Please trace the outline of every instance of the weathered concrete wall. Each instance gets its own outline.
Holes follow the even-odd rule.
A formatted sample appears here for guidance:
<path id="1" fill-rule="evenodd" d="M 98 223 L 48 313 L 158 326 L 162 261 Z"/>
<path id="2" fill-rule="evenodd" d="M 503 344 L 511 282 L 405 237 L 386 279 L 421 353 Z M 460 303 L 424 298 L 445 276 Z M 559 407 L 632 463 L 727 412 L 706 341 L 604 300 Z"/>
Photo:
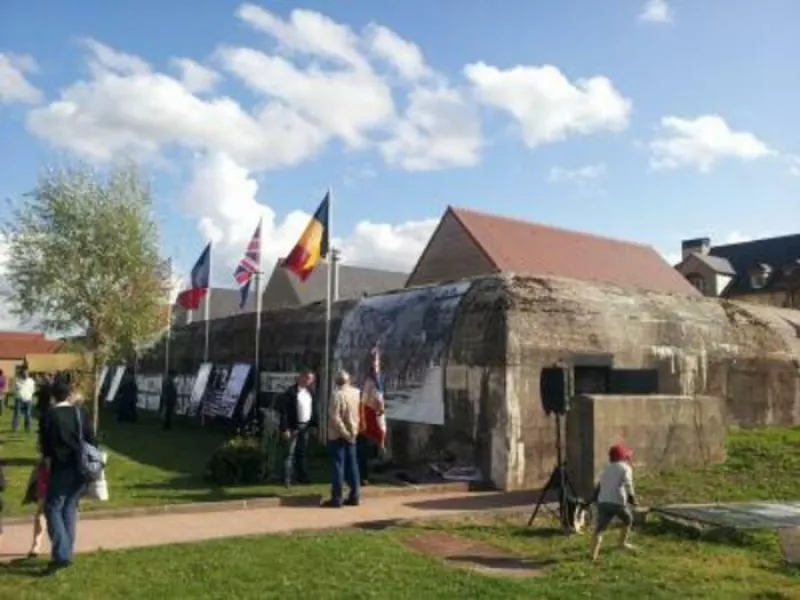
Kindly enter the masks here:
<path id="1" fill-rule="evenodd" d="M 569 361 L 575 354 L 612 356 L 614 368 L 658 370 L 660 394 L 678 396 L 714 396 L 724 400 L 728 423 L 743 425 L 800 424 L 800 312 L 697 297 L 667 295 L 554 278 L 497 276 L 475 280 L 457 309 L 445 367 L 445 425 L 439 426 L 390 422 L 390 439 L 394 457 L 402 462 L 432 461 L 447 457 L 460 464 L 478 466 L 488 480 L 501 489 L 531 488 L 543 484 L 554 465 L 554 427 L 542 410 L 539 389 L 541 369 L 561 359 Z M 260 355 L 262 370 L 293 371 L 302 366 L 321 368 L 324 343 L 324 306 L 320 304 L 294 309 L 264 312 Z M 246 315 L 214 322 L 211 329 L 211 360 L 215 362 L 252 361 L 255 316 Z M 204 324 L 200 323 L 173 331 L 172 363 L 179 372 L 193 372 L 202 360 Z M 355 302 L 340 302 L 333 309 L 332 336 L 336 338 L 343 317 Z M 143 363 L 143 370 L 162 371 L 163 346 L 151 353 Z"/>
<path id="2" fill-rule="evenodd" d="M 800 312 L 745 305 L 711 299 L 659 294 L 567 280 L 513 277 L 509 281 L 507 378 L 506 383 L 510 419 L 519 418 L 518 439 L 507 440 L 510 448 L 524 444 L 524 458 L 507 477 L 509 489 L 542 485 L 554 465 L 554 429 L 541 406 L 539 383 L 541 369 L 560 359 L 569 360 L 574 354 L 612 354 L 615 368 L 653 368 L 659 371 L 661 394 L 693 396 L 708 395 L 724 398 L 729 421 L 743 426 L 800 423 Z"/>
<path id="3" fill-rule="evenodd" d="M 592 396 L 585 395 L 576 397 L 566 421 L 566 458 L 570 475 L 579 495 L 589 497 L 608 459 L 608 447 L 622 440 L 634 450 L 634 466 L 641 472 L 700 467 L 724 461 L 726 429 L 724 402 L 718 398 L 703 396 L 616 396 L 610 395 Z"/>

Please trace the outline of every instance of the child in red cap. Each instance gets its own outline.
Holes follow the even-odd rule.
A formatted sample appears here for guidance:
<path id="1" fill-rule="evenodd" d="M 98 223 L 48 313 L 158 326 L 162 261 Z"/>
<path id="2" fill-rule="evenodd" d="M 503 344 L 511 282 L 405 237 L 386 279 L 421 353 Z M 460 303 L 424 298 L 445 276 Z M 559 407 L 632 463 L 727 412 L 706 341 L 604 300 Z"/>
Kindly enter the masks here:
<path id="1" fill-rule="evenodd" d="M 591 547 L 591 558 L 595 561 L 598 557 L 604 532 L 615 518 L 619 519 L 624 525 L 619 547 L 630 550 L 634 548 L 628 542 L 633 522 L 633 517 L 630 506 L 636 504 L 633 480 L 633 471 L 630 463 L 632 456 L 632 451 L 620 442 L 609 449 L 609 463 L 606 467 L 601 478 L 596 494 L 597 498 L 597 517 L 596 528 Z"/>

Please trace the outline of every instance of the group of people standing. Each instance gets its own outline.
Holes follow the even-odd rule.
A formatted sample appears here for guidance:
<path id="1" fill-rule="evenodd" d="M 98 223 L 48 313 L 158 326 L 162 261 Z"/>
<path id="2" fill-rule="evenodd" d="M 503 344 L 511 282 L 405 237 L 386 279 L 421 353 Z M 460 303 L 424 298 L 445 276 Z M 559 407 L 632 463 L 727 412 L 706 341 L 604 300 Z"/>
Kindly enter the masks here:
<path id="1" fill-rule="evenodd" d="M 369 484 L 370 464 L 384 447 L 386 431 L 384 389 L 378 351 L 373 349 L 367 373 L 360 390 L 353 385 L 350 374 L 343 370 L 336 373 L 327 416 L 327 442 L 333 463 L 331 498 L 325 506 L 359 505 L 361 486 Z M 295 384 L 286 390 L 279 401 L 280 424 L 279 428 L 284 447 L 283 477 L 285 486 L 310 483 L 307 460 L 309 442 L 317 431 L 318 419 L 312 390 L 315 378 L 313 371 L 305 370 L 298 377 Z M 345 481 L 350 489 L 347 499 L 342 496 Z"/>
<path id="2" fill-rule="evenodd" d="M 11 429 L 17 432 L 20 414 L 23 418 L 26 432 L 30 432 L 35 398 L 38 419 L 37 440 L 39 458 L 31 474 L 23 502 L 36 505 L 33 527 L 33 541 L 28 558 L 38 557 L 46 530 L 51 542 L 51 559 L 47 571 L 54 572 L 69 566 L 72 561 L 76 535 L 78 504 L 87 484 L 80 470 L 79 459 L 84 440 L 94 445 L 95 441 L 90 418 L 83 406 L 83 398 L 77 392 L 68 374 L 44 374 L 35 379 L 24 368 L 17 374 L 14 396 L 14 416 Z"/>

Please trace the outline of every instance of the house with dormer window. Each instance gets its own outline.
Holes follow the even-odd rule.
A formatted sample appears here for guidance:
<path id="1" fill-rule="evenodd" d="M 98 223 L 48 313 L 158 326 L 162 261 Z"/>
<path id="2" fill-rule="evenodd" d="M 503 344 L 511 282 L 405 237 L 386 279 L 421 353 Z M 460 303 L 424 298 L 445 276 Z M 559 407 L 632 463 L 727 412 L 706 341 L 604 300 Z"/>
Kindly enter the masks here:
<path id="1" fill-rule="evenodd" d="M 796 234 L 712 247 L 710 238 L 696 238 L 682 242 L 682 261 L 675 267 L 695 288 L 706 296 L 732 299 L 787 308 L 800 309 L 800 234 Z"/>

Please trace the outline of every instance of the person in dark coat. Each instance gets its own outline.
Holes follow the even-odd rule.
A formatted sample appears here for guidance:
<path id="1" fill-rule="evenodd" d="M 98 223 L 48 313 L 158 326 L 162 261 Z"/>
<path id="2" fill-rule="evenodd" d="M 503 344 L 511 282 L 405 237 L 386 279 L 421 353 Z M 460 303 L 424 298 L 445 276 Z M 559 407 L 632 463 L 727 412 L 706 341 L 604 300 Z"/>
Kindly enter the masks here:
<path id="1" fill-rule="evenodd" d="M 120 387 L 117 400 L 118 406 L 118 420 L 125 422 L 137 422 L 137 417 L 138 387 L 135 378 L 132 374 L 126 374 Z"/>
<path id="2" fill-rule="evenodd" d="M 311 483 L 307 468 L 307 451 L 309 439 L 317 426 L 317 419 L 314 398 L 311 388 L 315 379 L 313 371 L 305 369 L 299 374 L 295 384 L 288 388 L 282 395 L 279 401 L 280 417 L 280 424 L 279 429 L 284 446 L 284 464 L 283 477 L 285 486 L 290 486 L 296 473 L 296 481 L 301 484 Z"/>
<path id="3" fill-rule="evenodd" d="M 82 405 L 82 399 L 67 385 L 60 384 L 53 389 L 53 404 L 46 415 L 42 452 L 48 466 L 49 476 L 46 492 L 45 510 L 48 531 L 51 542 L 51 560 L 48 571 L 52 572 L 71 566 L 76 536 L 78 504 L 87 482 L 81 471 L 79 458 L 82 450 L 82 440 L 93 445 L 97 445 L 91 426 L 91 417 Z"/>
<path id="4" fill-rule="evenodd" d="M 160 412 L 163 414 L 164 422 L 163 430 L 170 430 L 172 427 L 172 421 L 177 404 L 178 398 L 177 386 L 175 381 L 176 375 L 175 371 L 170 370 L 165 380 L 162 388 Z"/>

